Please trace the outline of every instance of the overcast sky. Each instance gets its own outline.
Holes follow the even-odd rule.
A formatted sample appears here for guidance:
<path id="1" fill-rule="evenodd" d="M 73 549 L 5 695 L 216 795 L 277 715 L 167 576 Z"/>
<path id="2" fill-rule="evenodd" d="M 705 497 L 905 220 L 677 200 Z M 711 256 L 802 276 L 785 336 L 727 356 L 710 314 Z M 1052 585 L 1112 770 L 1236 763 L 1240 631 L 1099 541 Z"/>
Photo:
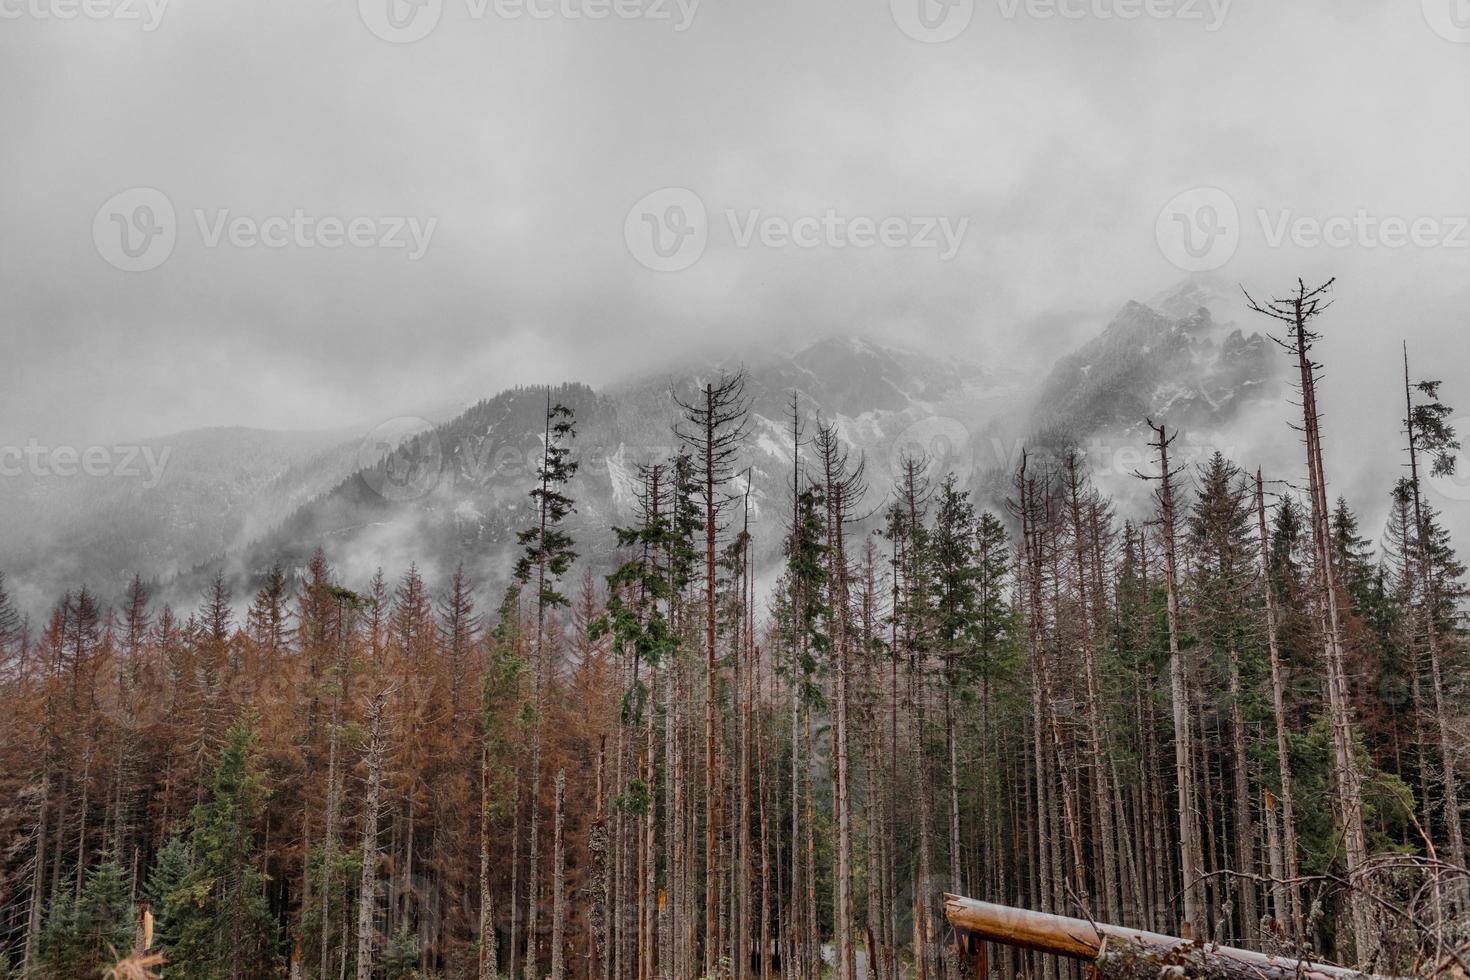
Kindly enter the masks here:
<path id="1" fill-rule="evenodd" d="M 1145 298 L 1179 279 L 1191 258 L 1158 240 L 1171 198 L 1195 188 L 1219 188 L 1238 212 L 1234 220 L 1184 198 L 1200 244 L 1220 239 L 1235 251 L 1203 256 L 1224 278 L 1265 290 L 1335 273 L 1342 283 L 1324 345 L 1339 433 L 1388 419 L 1371 438 L 1391 438 L 1396 396 L 1387 373 L 1403 335 L 1469 409 L 1470 232 L 1454 220 L 1470 210 L 1470 30 L 1466 0 L 1193 0 L 1057 0 L 1008 0 L 921 0 L 842 0 L 589 0 L 523 0 L 488 0 L 171 0 L 0 0 L 0 440 L 92 444 L 224 423 L 309 429 L 359 424 L 440 399 L 490 394 L 511 383 L 574 378 L 594 383 L 698 349 L 764 345 L 850 332 L 994 358 L 1063 345 L 1129 298 Z M 685 269 L 658 272 L 639 260 L 637 201 L 670 186 L 691 192 L 706 211 L 703 252 Z M 1371 221 L 1343 247 L 1270 242 L 1282 215 L 1316 221 L 1362 213 Z M 155 191 L 174 209 L 172 242 L 157 267 L 131 272 L 120 242 L 162 228 Z M 779 224 L 831 213 L 838 223 L 811 247 L 781 244 Z M 1420 222 L 1421 245 L 1369 247 L 1374 221 Z M 892 219 L 893 243 L 860 247 L 861 221 Z M 914 247 L 930 227 L 961 231 L 955 247 Z M 131 239 L 145 266 L 159 257 L 156 236 Z M 755 210 L 778 226 L 741 243 Z M 672 234 L 696 215 L 657 210 Z M 299 209 L 308 231 L 282 230 Z M 359 244 L 340 243 L 356 217 Z"/>

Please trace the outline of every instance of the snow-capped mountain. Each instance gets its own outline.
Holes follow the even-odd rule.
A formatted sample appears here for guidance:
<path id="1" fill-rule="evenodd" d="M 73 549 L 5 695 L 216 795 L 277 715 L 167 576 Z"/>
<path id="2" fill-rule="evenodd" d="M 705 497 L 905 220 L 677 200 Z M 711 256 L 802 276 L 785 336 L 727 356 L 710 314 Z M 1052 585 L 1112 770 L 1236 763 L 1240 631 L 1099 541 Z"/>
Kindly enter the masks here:
<path id="1" fill-rule="evenodd" d="M 1238 328 L 1223 331 L 1208 308 L 1201 307 L 1175 318 L 1137 302 L 1129 302 L 1097 338 L 1059 360 L 1038 390 L 1030 410 L 1036 432 L 1067 442 L 1110 429 L 1140 427 L 1148 417 L 1167 421 L 1175 428 L 1213 427 L 1234 418 L 1244 404 L 1277 396 L 1278 352 L 1266 337 L 1259 334 L 1246 335 Z"/>
<path id="2" fill-rule="evenodd" d="M 868 508 L 878 511 L 902 457 L 924 455 L 934 475 L 953 470 L 988 505 L 997 506 L 1021 445 L 1052 451 L 1102 438 L 1139 440 L 1147 416 L 1187 431 L 1215 431 L 1264 410 L 1278 412 L 1282 395 L 1276 352 L 1265 337 L 1245 334 L 1211 310 L 1229 312 L 1229 297 L 1195 280 L 1148 303 L 1130 302 L 1090 341 L 1058 359 L 1047 377 L 1031 383 L 1002 369 L 850 338 L 828 339 L 787 356 L 764 353 L 675 369 L 595 389 L 575 383 L 553 388 L 550 396 L 576 412 L 578 471 L 569 491 L 578 503 L 571 529 L 588 566 L 602 572 L 612 561 L 612 527 L 633 519 L 639 465 L 666 459 L 675 449 L 676 396 L 687 399 L 719 372 L 744 368 L 751 411 L 744 473 L 737 482 L 755 522 L 784 523 L 793 468 L 792 396 L 795 391 L 806 438 L 818 420 L 831 423 L 866 465 Z M 0 482 L 9 520 L 0 566 L 32 602 L 49 602 L 61 589 L 85 583 L 109 600 L 136 570 L 186 597 L 219 567 L 235 577 L 242 592 L 274 562 L 300 569 L 320 545 L 350 581 L 361 582 L 381 565 L 392 576 L 415 560 L 433 582 L 463 561 L 487 588 L 504 584 L 518 530 L 527 523 L 548 393 L 544 386 L 504 391 L 439 424 L 407 419 L 367 432 L 267 433 L 256 430 L 203 430 L 156 442 L 172 454 L 157 487 L 17 478 Z M 772 565 L 779 554 L 779 533 L 762 533 L 760 558 Z"/>
<path id="3" fill-rule="evenodd" d="M 568 491 L 578 504 L 569 526 L 583 556 L 599 568 L 611 560 L 614 527 L 634 519 L 640 466 L 666 460 L 677 450 L 677 400 L 692 401 L 703 382 L 743 369 L 749 407 L 748 440 L 735 490 L 753 522 L 784 522 L 796 453 L 790 411 L 794 392 L 801 421 L 802 454 L 817 422 L 833 424 L 866 464 L 874 502 L 880 500 L 903 453 L 946 452 L 957 458 L 995 401 L 1022 393 L 1020 381 L 983 366 L 894 349 L 859 339 L 831 339 L 784 357 L 733 359 L 636 379 L 597 390 L 576 383 L 552 388 L 550 398 L 574 410 L 577 434 L 573 446 L 580 467 Z M 391 570 L 416 560 L 431 578 L 447 574 L 461 560 L 491 587 L 504 583 L 513 559 L 515 533 L 528 523 L 548 390 L 542 386 L 506 390 L 391 451 L 382 463 L 355 474 L 287 518 L 279 528 L 238 552 L 241 567 L 256 573 L 275 559 L 299 568 L 320 544 L 351 578 L 367 576 L 380 564 Z M 758 537 L 764 560 L 779 554 L 779 534 Z"/>

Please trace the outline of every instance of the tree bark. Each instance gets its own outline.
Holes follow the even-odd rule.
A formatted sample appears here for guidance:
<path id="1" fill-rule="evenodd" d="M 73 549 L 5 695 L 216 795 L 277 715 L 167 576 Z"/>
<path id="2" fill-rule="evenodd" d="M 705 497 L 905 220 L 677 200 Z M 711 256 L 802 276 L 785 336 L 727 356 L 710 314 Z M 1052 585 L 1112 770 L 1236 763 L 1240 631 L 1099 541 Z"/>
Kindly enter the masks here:
<path id="1" fill-rule="evenodd" d="M 949 894 L 945 898 L 946 918 L 954 928 L 970 933 L 977 938 L 1067 958 L 1093 962 L 1107 960 L 1099 966 L 1117 971 L 1107 976 L 1158 978 L 1162 966 L 1178 965 L 1184 968 L 1174 975 L 1237 980 L 1366 980 L 1366 974 L 1339 966 L 1275 956 L 1116 926 L 986 903 Z M 1153 972 L 1128 972 L 1150 964 Z"/>
<path id="2" fill-rule="evenodd" d="M 553 865 L 553 902 L 551 948 L 551 980 L 565 980 L 564 948 L 565 942 L 566 907 L 564 822 L 565 770 L 559 769 L 555 778 Z"/>
<path id="3" fill-rule="evenodd" d="M 389 691 L 379 693 L 372 701 L 369 714 L 369 742 L 367 758 L 367 791 L 364 803 L 357 931 L 356 980 L 371 980 L 373 973 L 374 922 L 377 903 L 378 828 L 384 751 L 384 715 Z M 481 903 L 488 902 L 488 854 L 482 843 Z M 486 980 L 494 975 L 494 966 L 486 973 L 484 946 L 486 939 L 483 931 L 488 918 L 482 904 L 481 979 Z M 489 934 L 493 944 L 493 928 Z"/>
<path id="4" fill-rule="evenodd" d="M 1175 742 L 1175 761 L 1178 801 L 1180 868 L 1185 923 L 1195 938 L 1207 936 L 1205 911 L 1201 882 L 1203 873 L 1199 826 L 1188 677 L 1180 647 L 1180 618 L 1176 553 L 1175 507 L 1169 458 L 1170 441 L 1163 426 L 1153 427 L 1159 439 L 1155 445 L 1160 457 L 1160 499 L 1162 510 L 1162 534 L 1164 550 L 1171 688 Z"/>
<path id="5" fill-rule="evenodd" d="M 1282 806 L 1282 846 L 1284 853 L 1284 877 L 1291 880 L 1284 887 L 1285 903 L 1277 902 L 1276 917 L 1287 925 L 1288 935 L 1294 939 L 1299 937 L 1303 926 L 1300 887 L 1296 879 L 1300 878 L 1296 836 L 1292 770 L 1289 755 L 1285 699 L 1285 682 L 1279 640 L 1279 617 L 1271 571 L 1270 549 L 1266 521 L 1262 475 L 1258 468 L 1256 475 L 1256 499 L 1263 581 L 1264 604 L 1268 641 L 1275 731 Z"/>

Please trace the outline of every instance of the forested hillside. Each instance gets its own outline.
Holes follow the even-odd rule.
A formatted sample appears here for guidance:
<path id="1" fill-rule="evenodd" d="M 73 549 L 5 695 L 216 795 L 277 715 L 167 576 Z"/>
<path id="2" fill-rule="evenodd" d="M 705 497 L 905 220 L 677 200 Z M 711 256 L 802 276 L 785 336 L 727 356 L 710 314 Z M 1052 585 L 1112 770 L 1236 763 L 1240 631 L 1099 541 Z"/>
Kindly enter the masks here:
<path id="1" fill-rule="evenodd" d="M 894 481 L 903 454 L 927 454 L 933 476 L 953 469 L 981 505 L 1002 511 L 1021 446 L 1054 452 L 1095 442 L 1143 446 L 1143 417 L 1151 414 L 1184 431 L 1197 447 L 1261 442 L 1252 435 L 1280 413 L 1282 366 L 1260 333 L 1241 333 L 1227 306 L 1240 304 L 1207 279 L 1189 278 L 1144 304 L 1128 301 L 1113 316 L 1089 317 L 1076 327 L 1081 341 L 1035 376 L 994 356 L 975 362 L 944 353 L 903 350 L 859 338 L 833 337 L 788 352 L 736 347 L 718 358 L 682 358 L 604 386 L 557 384 L 554 397 L 577 411 L 579 470 L 572 484 L 579 504 L 570 528 L 583 543 L 579 558 L 600 577 L 611 570 L 613 543 L 605 528 L 633 519 L 637 465 L 671 453 L 670 389 L 688 398 L 706 377 L 743 372 L 750 401 L 750 432 L 743 458 L 758 524 L 780 522 L 792 452 L 785 416 L 792 391 L 799 391 L 807 413 L 833 423 L 852 452 L 867 455 L 870 479 L 882 490 Z M 85 479 L 0 472 L 0 560 L 16 604 L 38 619 L 61 592 L 87 585 L 105 604 L 120 605 L 132 576 L 140 575 L 155 599 L 186 607 L 222 569 L 242 600 L 262 585 L 274 564 L 299 581 L 318 545 L 327 548 L 339 573 L 361 586 L 380 564 L 389 570 L 418 562 L 426 580 L 441 588 L 461 562 L 486 594 L 499 594 L 507 585 L 526 482 L 534 478 L 546 386 L 522 385 L 473 402 L 412 416 L 368 420 L 349 430 L 299 433 L 236 428 L 195 430 L 146 441 L 131 475 Z M 769 585 L 781 560 L 780 535 L 761 534 L 754 545 L 763 585 Z"/>
<path id="2" fill-rule="evenodd" d="M 297 577 L 291 553 L 248 595 L 219 574 L 191 609 L 165 605 L 140 578 L 116 606 L 79 587 L 58 597 L 45 621 L 28 621 L 0 587 L 0 976 L 58 980 L 100 976 L 117 961 L 171 978 L 631 980 L 708 977 L 956 980 L 968 968 L 947 944 L 944 892 L 1404 976 L 1463 976 L 1470 952 L 1464 782 L 1470 759 L 1465 573 L 1428 488 L 1457 458 L 1448 391 L 1410 362 L 1384 365 L 1382 385 L 1402 394 L 1402 463 L 1377 475 L 1391 520 L 1369 528 L 1331 487 L 1340 462 L 1322 452 L 1334 406 L 1318 402 L 1318 331 L 1331 332 L 1327 284 L 1241 307 L 1277 344 L 1232 333 L 1218 346 L 1144 307 L 1126 309 L 1110 332 L 1146 331 L 1178 345 L 1162 367 L 1076 358 L 1057 367 L 1054 407 L 994 502 L 974 497 L 976 470 L 948 474 L 919 452 L 875 462 L 791 386 L 778 403 L 735 371 L 640 396 L 662 398 L 668 453 L 597 474 L 599 492 L 627 494 L 621 511 L 576 498 L 582 447 L 621 421 L 591 389 L 528 390 L 480 406 L 536 428 L 517 488 L 482 508 L 475 527 L 499 526 L 501 589 L 468 562 L 436 590 L 414 564 L 349 574 L 329 537 L 334 507 L 364 512 L 345 489 L 287 522 L 278 539 L 314 554 Z M 1222 455 L 1182 466 L 1154 395 L 1171 365 L 1208 359 L 1207 377 L 1268 356 L 1297 384 L 1278 426 L 1297 463 L 1281 473 Z M 1146 521 L 1124 520 L 1061 433 L 1098 404 L 1153 443 L 1137 484 L 1153 495 Z M 1081 975 L 1060 961 L 998 946 L 989 963 L 994 977 Z M 423 564 L 466 541 L 422 539 Z M 758 583 L 763 554 L 780 565 L 774 588 Z M 609 575 L 576 559 L 603 554 Z"/>

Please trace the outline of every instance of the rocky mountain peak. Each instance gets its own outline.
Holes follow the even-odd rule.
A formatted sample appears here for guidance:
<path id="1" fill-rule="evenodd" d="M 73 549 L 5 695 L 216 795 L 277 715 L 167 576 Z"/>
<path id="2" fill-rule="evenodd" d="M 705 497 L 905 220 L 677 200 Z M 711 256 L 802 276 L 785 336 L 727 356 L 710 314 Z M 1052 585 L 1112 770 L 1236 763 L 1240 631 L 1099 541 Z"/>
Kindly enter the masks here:
<path id="1" fill-rule="evenodd" d="M 817 419 L 835 424 L 842 438 L 867 461 L 869 482 L 880 497 L 901 455 L 917 449 L 980 485 L 993 467 L 992 434 L 1044 448 L 1139 425 L 1150 414 L 1178 426 L 1220 424 L 1271 392 L 1278 359 L 1265 338 L 1222 323 L 1221 291 L 1189 281 L 1153 303 L 1128 301 L 1092 339 L 1057 360 L 1041 384 L 1029 386 L 1000 369 L 854 337 L 828 337 L 790 354 L 765 351 L 676 367 L 599 389 L 577 384 L 554 386 L 551 398 L 575 409 L 577 422 L 574 533 L 598 568 L 612 560 L 609 529 L 632 518 L 639 464 L 665 459 L 676 450 L 674 392 L 690 396 L 698 380 L 744 365 L 752 415 L 747 453 L 753 506 L 781 512 L 792 464 L 788 411 L 796 391 L 808 435 Z M 72 487 L 74 500 L 16 487 L 10 503 L 13 530 L 39 546 L 13 551 L 7 571 L 15 581 L 33 581 L 40 596 L 71 586 L 85 559 L 90 584 L 102 594 L 119 593 L 134 570 L 190 594 L 220 566 L 251 579 L 279 560 L 287 567 L 304 565 L 318 545 L 328 548 L 345 572 L 364 576 L 414 560 L 439 573 L 464 560 L 488 587 L 509 567 L 538 459 L 547 388 L 525 386 L 487 397 L 439 424 L 384 436 L 377 430 L 317 437 L 235 430 L 186 433 L 167 441 L 173 450 L 168 479 L 146 492 L 109 495 L 107 483 Z M 46 567 L 39 565 L 40 541 L 50 542 Z"/>

